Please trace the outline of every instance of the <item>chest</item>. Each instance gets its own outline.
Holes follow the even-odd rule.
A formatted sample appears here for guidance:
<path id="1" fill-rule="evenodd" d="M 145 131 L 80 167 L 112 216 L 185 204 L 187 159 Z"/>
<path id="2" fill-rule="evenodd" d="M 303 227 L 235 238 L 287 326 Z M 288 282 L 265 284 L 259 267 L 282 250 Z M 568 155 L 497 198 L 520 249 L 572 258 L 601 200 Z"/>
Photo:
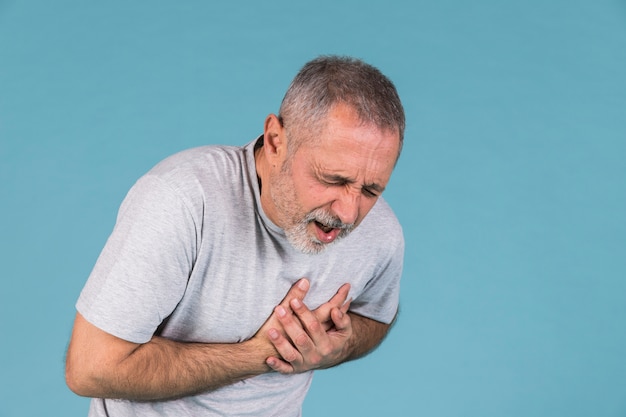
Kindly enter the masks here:
<path id="1" fill-rule="evenodd" d="M 162 335 L 180 340 L 213 343 L 234 343 L 251 338 L 271 314 L 275 306 L 279 304 L 291 286 L 303 276 L 309 279 L 311 287 L 303 302 L 312 310 L 330 299 L 345 282 L 351 283 L 351 298 L 356 299 L 376 272 L 376 266 L 365 258 L 354 256 L 338 245 L 318 255 L 311 256 L 293 252 L 288 245 L 258 223 L 236 234 L 229 234 L 224 231 L 209 241 L 199 252 L 184 295 L 178 306 L 162 327 Z"/>

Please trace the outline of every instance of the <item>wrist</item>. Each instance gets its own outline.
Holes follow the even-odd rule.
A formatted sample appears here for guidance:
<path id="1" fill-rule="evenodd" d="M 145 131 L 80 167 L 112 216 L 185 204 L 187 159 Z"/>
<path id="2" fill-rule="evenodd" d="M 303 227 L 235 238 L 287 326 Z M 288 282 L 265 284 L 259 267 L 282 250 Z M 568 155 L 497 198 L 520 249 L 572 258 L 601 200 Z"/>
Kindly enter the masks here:
<path id="1" fill-rule="evenodd" d="M 243 358 L 251 366 L 250 370 L 255 376 L 270 372 L 273 370 L 266 363 L 267 358 L 273 356 L 277 356 L 277 353 L 272 344 L 267 339 L 259 337 L 255 337 L 241 343 Z"/>

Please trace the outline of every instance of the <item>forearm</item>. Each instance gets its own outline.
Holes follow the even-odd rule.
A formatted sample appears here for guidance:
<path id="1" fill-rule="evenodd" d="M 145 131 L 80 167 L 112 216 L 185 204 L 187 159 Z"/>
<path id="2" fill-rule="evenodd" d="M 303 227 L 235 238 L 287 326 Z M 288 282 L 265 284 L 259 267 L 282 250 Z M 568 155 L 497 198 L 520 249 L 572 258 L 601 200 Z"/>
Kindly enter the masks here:
<path id="1" fill-rule="evenodd" d="M 352 312 L 348 312 L 351 320 L 352 330 L 352 334 L 345 346 L 343 362 L 357 359 L 366 355 L 375 349 L 384 339 L 393 323 L 389 324 L 383 323 L 357 314 Z"/>
<path id="2" fill-rule="evenodd" d="M 139 400 L 155 400 L 186 396 L 219 388 L 270 371 L 264 362 L 265 353 L 260 355 L 250 343 L 220 344 L 181 343 L 162 338 L 154 338 L 151 342 L 141 346 L 120 364 L 119 373 L 116 382 L 118 392 L 113 392 L 116 397 Z"/>
<path id="3" fill-rule="evenodd" d="M 141 345 L 117 363 L 111 363 L 99 368 L 98 372 L 84 373 L 75 391 L 81 395 L 92 397 L 126 399 L 143 401 L 172 399 L 212 390 L 270 371 L 264 360 L 273 351 L 263 348 L 251 341 L 234 344 L 216 344 L 182 343 L 156 337 L 149 342 Z"/>

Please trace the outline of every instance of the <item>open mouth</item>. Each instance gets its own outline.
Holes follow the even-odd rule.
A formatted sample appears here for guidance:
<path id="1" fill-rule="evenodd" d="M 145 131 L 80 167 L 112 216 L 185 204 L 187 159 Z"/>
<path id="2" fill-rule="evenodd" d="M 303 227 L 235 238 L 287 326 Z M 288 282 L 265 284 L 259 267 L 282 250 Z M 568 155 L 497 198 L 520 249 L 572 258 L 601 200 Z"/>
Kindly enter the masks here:
<path id="1" fill-rule="evenodd" d="M 312 223 L 315 225 L 316 233 L 317 238 L 321 243 L 328 244 L 334 241 L 338 237 L 342 234 L 342 227 L 333 227 L 320 222 L 316 220 Z"/>
<path id="2" fill-rule="evenodd" d="M 321 223 L 317 221 L 315 221 L 316 225 L 325 233 L 330 233 L 334 228 L 335 227 L 328 226 Z"/>
<path id="3" fill-rule="evenodd" d="M 318 242 L 322 244 L 327 244 L 331 243 L 337 239 L 345 236 L 353 229 L 354 225 L 350 224 L 345 224 L 338 218 L 320 209 L 310 212 L 305 220 L 308 224 L 308 225 L 313 227 L 312 233 L 313 232 Z"/>

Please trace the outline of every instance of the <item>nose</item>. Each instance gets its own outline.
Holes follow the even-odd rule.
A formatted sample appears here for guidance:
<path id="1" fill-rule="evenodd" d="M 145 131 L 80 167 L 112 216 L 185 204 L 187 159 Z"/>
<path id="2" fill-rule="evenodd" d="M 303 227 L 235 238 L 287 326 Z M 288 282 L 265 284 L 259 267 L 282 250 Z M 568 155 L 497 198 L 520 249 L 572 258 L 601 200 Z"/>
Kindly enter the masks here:
<path id="1" fill-rule="evenodd" d="M 358 218 L 361 198 L 361 192 L 353 189 L 344 189 L 338 197 L 333 202 L 331 206 L 332 212 L 345 224 L 355 224 Z"/>

